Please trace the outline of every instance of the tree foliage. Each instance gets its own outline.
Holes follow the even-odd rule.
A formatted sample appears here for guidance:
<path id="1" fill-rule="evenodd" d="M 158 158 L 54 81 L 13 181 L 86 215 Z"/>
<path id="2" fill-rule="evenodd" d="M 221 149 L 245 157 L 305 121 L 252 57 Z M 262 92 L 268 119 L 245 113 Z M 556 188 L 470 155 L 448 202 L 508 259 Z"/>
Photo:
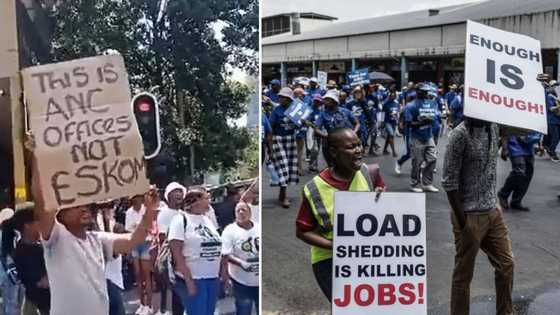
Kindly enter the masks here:
<path id="1" fill-rule="evenodd" d="M 66 0 L 61 2 L 51 11 L 56 23 L 52 51 L 55 61 L 68 60 L 101 54 L 109 50 L 116 50 L 124 57 L 132 87 L 138 90 L 149 90 L 160 97 L 162 136 L 164 140 L 164 150 L 176 160 L 174 174 L 185 174 L 189 164 L 189 145 L 193 144 L 195 151 L 195 166 L 198 171 L 235 167 L 249 143 L 247 130 L 233 126 L 227 123 L 242 116 L 247 110 L 246 105 L 250 91 L 247 86 L 228 79 L 228 64 L 254 74 L 257 70 L 258 24 L 258 0 L 168 0 L 162 5 L 161 1 L 151 0 Z M 221 36 L 215 33 L 221 28 Z"/>

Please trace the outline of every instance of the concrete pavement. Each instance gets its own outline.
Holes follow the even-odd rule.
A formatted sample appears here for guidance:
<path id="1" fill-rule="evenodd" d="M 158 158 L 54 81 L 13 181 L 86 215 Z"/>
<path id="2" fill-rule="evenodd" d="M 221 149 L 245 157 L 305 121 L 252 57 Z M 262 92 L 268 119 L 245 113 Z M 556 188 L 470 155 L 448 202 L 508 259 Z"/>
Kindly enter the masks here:
<path id="1" fill-rule="evenodd" d="M 550 160 L 536 157 L 534 178 L 524 203 L 533 209 L 529 213 L 509 211 L 505 213 L 515 256 L 515 272 L 514 293 L 516 314 L 554 315 L 560 313 L 560 203 L 556 197 L 560 190 L 560 164 L 554 164 Z M 287 189 L 292 201 L 291 209 L 283 209 L 276 204 L 278 189 L 269 187 L 267 174 L 263 174 L 263 284 L 263 314 L 329 314 L 330 305 L 319 290 L 312 273 L 309 258 L 309 247 L 295 237 L 295 219 L 299 203 L 299 195 L 302 185 L 313 177 L 310 173 L 302 177 L 299 185 Z M 429 314 L 448 314 L 451 276 L 453 266 L 454 248 L 447 198 L 444 192 L 427 195 L 428 295 Z M 475 273 L 471 288 L 472 307 L 471 314 L 495 314 L 494 278 L 493 270 L 482 251 L 477 258 Z M 379 163 L 389 191 L 408 191 L 410 163 L 404 164 L 401 175 L 394 174 L 394 159 L 388 155 L 366 159 L 367 163 Z M 512 164 L 500 160 L 498 170 L 498 189 L 502 185 L 510 170 Z M 437 171 L 441 171 L 447 136 L 440 141 Z M 400 154 L 403 150 L 402 138 L 397 138 L 397 147 Z M 435 175 L 435 184 L 440 188 L 441 172 Z M 382 144 L 384 138 L 378 138 L 378 144 Z"/>

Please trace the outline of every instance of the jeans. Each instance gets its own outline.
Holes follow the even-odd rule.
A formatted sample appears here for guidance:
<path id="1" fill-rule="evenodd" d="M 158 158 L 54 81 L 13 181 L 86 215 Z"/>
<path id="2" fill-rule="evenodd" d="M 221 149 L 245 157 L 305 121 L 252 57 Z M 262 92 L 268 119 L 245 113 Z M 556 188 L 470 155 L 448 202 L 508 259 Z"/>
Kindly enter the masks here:
<path id="1" fill-rule="evenodd" d="M 180 278 L 178 278 L 174 285 L 173 289 L 181 300 L 187 314 L 190 315 L 214 315 L 214 313 L 218 297 L 220 282 L 218 278 L 208 279 L 196 279 L 194 280 L 197 290 L 196 295 L 192 296 L 188 295 L 187 287 L 185 281 Z"/>
<path id="2" fill-rule="evenodd" d="M 527 192 L 534 172 L 534 156 L 519 156 L 517 157 L 511 157 L 512 169 L 503 186 L 498 193 L 500 197 L 507 200 L 512 194 L 511 205 L 520 205 L 523 198 Z"/>
<path id="3" fill-rule="evenodd" d="M 396 162 L 400 165 L 404 164 L 411 156 L 410 147 L 410 137 L 407 133 L 409 132 L 407 131 L 405 131 L 404 135 L 406 150 L 406 154 L 405 154 Z"/>
<path id="4" fill-rule="evenodd" d="M 548 126 L 547 145 L 547 149 L 550 155 L 552 156 L 556 156 L 556 150 L 558 145 L 560 141 L 560 125 L 558 124 L 549 124 Z"/>
<path id="5" fill-rule="evenodd" d="M 124 301 L 122 295 L 122 289 L 109 280 L 107 280 L 107 286 L 109 298 L 109 315 L 125 315 Z"/>
<path id="6" fill-rule="evenodd" d="M 316 280 L 319 286 L 326 298 L 330 301 L 332 300 L 332 259 L 325 259 L 327 260 L 320 261 L 312 265 L 313 272 Z"/>
<path id="7" fill-rule="evenodd" d="M 18 285 L 13 284 L 9 279 L 4 279 L 2 286 L 2 299 L 3 297 L 2 310 L 3 310 L 2 314 L 7 315 L 19 315 L 23 300 L 24 294 L 23 286 L 18 284 Z"/>
<path id="8" fill-rule="evenodd" d="M 236 314 L 239 315 L 251 315 L 253 303 L 255 304 L 256 314 L 259 314 L 259 286 L 247 286 L 240 283 L 232 279 L 234 298 L 235 296 Z"/>
<path id="9" fill-rule="evenodd" d="M 433 172 L 436 166 L 437 154 L 434 139 L 432 138 L 425 142 L 414 138 L 411 141 L 412 169 L 411 172 L 411 186 L 416 186 L 420 184 L 427 186 L 432 184 L 433 180 Z M 422 162 L 426 162 L 423 170 L 421 167 Z"/>
<path id="10" fill-rule="evenodd" d="M 465 214 L 465 226 L 461 229 L 453 212 L 451 214 L 456 252 L 452 281 L 451 302 L 451 315 L 469 315 L 470 301 L 470 286 L 473 276 L 477 253 L 481 248 L 487 256 L 495 271 L 496 309 L 496 315 L 513 315 L 512 293 L 514 269 L 513 255 L 507 227 L 500 210 L 493 210 L 487 213 L 479 214 Z"/>

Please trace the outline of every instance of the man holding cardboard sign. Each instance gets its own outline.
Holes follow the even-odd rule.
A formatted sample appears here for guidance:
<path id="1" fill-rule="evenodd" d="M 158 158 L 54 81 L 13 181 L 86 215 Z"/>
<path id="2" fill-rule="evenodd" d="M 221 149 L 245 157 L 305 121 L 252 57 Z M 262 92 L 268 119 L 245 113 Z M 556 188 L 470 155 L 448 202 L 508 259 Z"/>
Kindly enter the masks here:
<path id="1" fill-rule="evenodd" d="M 108 55 L 28 68 L 22 71 L 25 99 L 28 108 L 30 128 L 35 137 L 36 145 L 35 152 L 41 173 L 41 185 L 47 209 L 58 209 L 87 204 L 97 201 L 142 194 L 148 190 L 149 185 L 146 175 L 146 168 L 141 141 L 136 121 L 133 117 L 130 102 L 130 91 L 124 61 L 120 55 Z"/>
<path id="2" fill-rule="evenodd" d="M 148 182 L 146 178 L 142 145 L 130 105 L 130 95 L 127 77 L 122 57 L 114 55 L 83 59 L 67 62 L 30 68 L 22 71 L 32 133 L 25 145 L 32 153 L 32 193 L 36 203 L 35 214 L 38 220 L 51 292 L 51 315 L 81 314 L 85 310 L 92 315 L 106 315 L 109 311 L 107 284 L 105 277 L 105 263 L 116 254 L 125 254 L 144 241 L 154 220 L 159 203 L 157 191 L 153 188 L 146 195 L 146 211 L 136 229 L 130 234 L 118 234 L 88 231 L 92 221 L 89 205 L 96 201 L 148 192 Z"/>

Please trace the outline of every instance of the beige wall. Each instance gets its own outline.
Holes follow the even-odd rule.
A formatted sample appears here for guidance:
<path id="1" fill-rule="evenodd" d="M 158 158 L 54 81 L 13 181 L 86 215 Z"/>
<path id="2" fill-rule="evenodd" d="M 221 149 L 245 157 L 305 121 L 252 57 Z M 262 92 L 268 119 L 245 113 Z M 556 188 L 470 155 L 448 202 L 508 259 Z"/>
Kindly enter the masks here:
<path id="1" fill-rule="evenodd" d="M 17 73 L 19 66 L 19 62 L 17 48 L 16 14 L 15 13 L 15 0 L 0 0 L 0 19 L 1 23 L 0 40 L 0 78 L 12 76 Z"/>

